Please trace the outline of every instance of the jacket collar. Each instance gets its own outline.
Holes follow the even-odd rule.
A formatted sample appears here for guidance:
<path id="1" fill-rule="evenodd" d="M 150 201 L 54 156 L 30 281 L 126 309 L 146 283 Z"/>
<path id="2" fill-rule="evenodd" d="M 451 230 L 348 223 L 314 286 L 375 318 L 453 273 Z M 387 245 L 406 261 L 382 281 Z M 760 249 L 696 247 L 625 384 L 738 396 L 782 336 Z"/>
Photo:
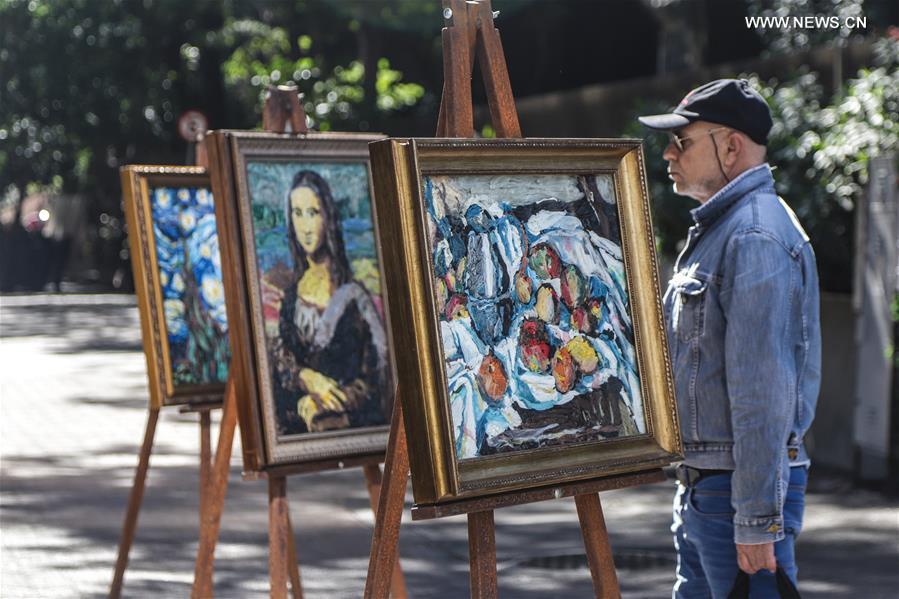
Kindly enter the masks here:
<path id="1" fill-rule="evenodd" d="M 701 228 L 708 228 L 733 205 L 751 192 L 761 188 L 774 188 L 774 182 L 771 172 L 771 167 L 765 163 L 743 172 L 717 192 L 706 202 L 698 207 L 691 210 L 691 214 L 696 224 Z"/>

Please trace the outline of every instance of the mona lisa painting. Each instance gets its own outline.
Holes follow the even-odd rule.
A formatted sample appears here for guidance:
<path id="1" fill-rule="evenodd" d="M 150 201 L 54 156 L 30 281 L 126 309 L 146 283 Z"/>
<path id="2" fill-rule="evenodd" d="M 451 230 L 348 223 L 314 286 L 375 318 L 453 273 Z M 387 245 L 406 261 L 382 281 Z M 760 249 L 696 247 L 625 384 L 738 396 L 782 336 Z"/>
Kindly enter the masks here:
<path id="1" fill-rule="evenodd" d="M 383 454 L 393 398 L 392 371 L 366 145 L 374 137 L 348 134 L 299 139 L 267 134 L 234 132 L 220 136 L 231 141 L 221 145 L 234 162 L 233 222 L 226 223 L 226 231 L 240 232 L 223 259 L 242 265 L 243 286 L 225 283 L 232 295 L 243 290 L 247 301 L 246 332 L 252 352 L 236 352 L 248 359 L 244 377 L 238 376 L 239 402 L 254 401 L 240 410 L 242 438 L 256 452 L 244 466 L 252 470 L 297 463 L 319 462 L 322 467 L 369 455 Z"/>

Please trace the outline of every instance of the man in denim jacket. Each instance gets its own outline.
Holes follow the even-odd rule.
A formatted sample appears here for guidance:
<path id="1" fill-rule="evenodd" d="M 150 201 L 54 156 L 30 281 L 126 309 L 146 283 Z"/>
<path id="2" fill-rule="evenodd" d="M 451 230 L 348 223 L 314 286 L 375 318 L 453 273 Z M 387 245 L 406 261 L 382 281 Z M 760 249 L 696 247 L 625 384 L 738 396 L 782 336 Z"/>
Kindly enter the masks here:
<path id="1" fill-rule="evenodd" d="M 776 194 L 765 148 L 772 122 L 767 104 L 745 80 L 713 80 L 689 93 L 671 114 L 639 117 L 644 126 L 669 132 L 670 142 L 664 152 L 675 193 L 696 199 L 701 205 L 691 211 L 694 221 L 664 299 L 685 461 L 679 468 L 673 527 L 678 560 L 674 597 L 727 597 L 739 569 L 749 574 L 752 597 L 777 596 L 773 573 L 779 565 L 796 584 L 794 541 L 801 527 L 808 458 L 801 442 L 813 419 L 820 381 L 819 289 L 814 255 L 807 236 L 793 213 Z"/>

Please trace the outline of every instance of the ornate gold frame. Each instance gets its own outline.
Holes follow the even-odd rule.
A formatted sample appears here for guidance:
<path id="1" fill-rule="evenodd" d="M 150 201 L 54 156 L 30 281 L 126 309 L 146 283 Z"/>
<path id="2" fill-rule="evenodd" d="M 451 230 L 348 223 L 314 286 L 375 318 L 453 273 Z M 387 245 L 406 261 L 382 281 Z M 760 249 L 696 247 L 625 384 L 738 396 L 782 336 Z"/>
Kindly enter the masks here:
<path id="1" fill-rule="evenodd" d="M 210 182 L 205 169 L 200 167 L 129 165 L 122 168 L 120 174 L 123 191 L 126 220 L 128 226 L 132 268 L 140 315 L 143 345 L 147 365 L 151 407 L 156 408 L 167 405 L 221 401 L 225 384 L 187 385 L 175 385 L 171 365 L 170 353 L 163 307 L 162 288 L 157 260 L 156 242 L 152 230 L 152 206 L 149 199 L 150 189 L 157 186 L 196 187 L 210 188 Z"/>
<path id="2" fill-rule="evenodd" d="M 659 291 L 658 276 L 641 143 L 637 140 L 525 139 L 513 140 L 417 139 L 388 139 L 370 146 L 380 229 L 384 242 L 383 251 L 399 380 L 416 504 L 426 504 L 657 468 L 680 459 L 681 445 Z M 421 176 L 438 174 L 611 174 L 615 184 L 621 234 L 648 434 L 569 446 L 557 446 L 457 461 L 454 451 L 441 345 L 433 291 Z"/>
<path id="3" fill-rule="evenodd" d="M 270 379 L 254 240 L 254 235 L 246 168 L 248 161 L 363 162 L 368 166 L 370 188 L 373 189 L 367 147 L 372 140 L 384 139 L 382 135 L 337 133 L 302 136 L 244 131 L 214 131 L 207 137 L 213 192 L 216 198 L 216 215 L 222 256 L 232 353 L 231 375 L 235 386 L 245 473 L 268 471 L 273 469 L 312 470 L 341 467 L 352 464 L 383 460 L 387 439 L 387 426 L 382 426 L 280 437 L 276 433 L 269 383 Z M 375 234 L 378 238 L 377 222 L 374 218 Z M 377 212 L 373 200 L 372 213 Z M 383 294 L 386 307 L 386 290 Z"/>

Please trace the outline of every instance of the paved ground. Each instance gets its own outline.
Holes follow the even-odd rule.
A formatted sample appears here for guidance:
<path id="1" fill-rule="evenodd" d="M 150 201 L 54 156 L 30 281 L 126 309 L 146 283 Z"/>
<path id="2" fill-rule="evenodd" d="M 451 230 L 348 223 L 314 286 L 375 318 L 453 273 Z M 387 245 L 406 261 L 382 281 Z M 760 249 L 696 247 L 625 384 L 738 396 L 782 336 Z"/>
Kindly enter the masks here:
<path id="1" fill-rule="evenodd" d="M 140 346 L 138 317 L 132 296 L 0 296 L 0 588 L 2 598 L 93 597 L 103 596 L 111 579 L 119 533 L 147 414 L 145 363 Z M 852 487 L 848 481 L 813 471 L 805 529 L 799 543 L 802 590 L 805 597 L 895 597 L 899 582 L 899 507 L 895 499 Z M 197 536 L 197 419 L 171 408 L 160 417 L 146 495 L 123 591 L 127 597 L 185 597 L 189 594 Z M 362 593 L 373 521 L 361 470 L 292 477 L 288 484 L 306 597 L 359 597 Z M 500 596 L 519 598 L 590 597 L 592 592 L 573 501 L 560 499 L 496 512 Z M 624 597 L 663 597 L 670 594 L 674 563 L 668 530 L 671 484 L 660 484 L 601 494 Z M 267 516 L 265 483 L 240 480 L 238 460 L 234 460 L 217 556 L 216 587 L 217 597 L 261 597 L 267 594 Z M 404 520 L 401 536 L 402 562 L 411 596 L 418 598 L 467 597 L 467 535 L 464 517 L 440 520 L 414 523 Z"/>

